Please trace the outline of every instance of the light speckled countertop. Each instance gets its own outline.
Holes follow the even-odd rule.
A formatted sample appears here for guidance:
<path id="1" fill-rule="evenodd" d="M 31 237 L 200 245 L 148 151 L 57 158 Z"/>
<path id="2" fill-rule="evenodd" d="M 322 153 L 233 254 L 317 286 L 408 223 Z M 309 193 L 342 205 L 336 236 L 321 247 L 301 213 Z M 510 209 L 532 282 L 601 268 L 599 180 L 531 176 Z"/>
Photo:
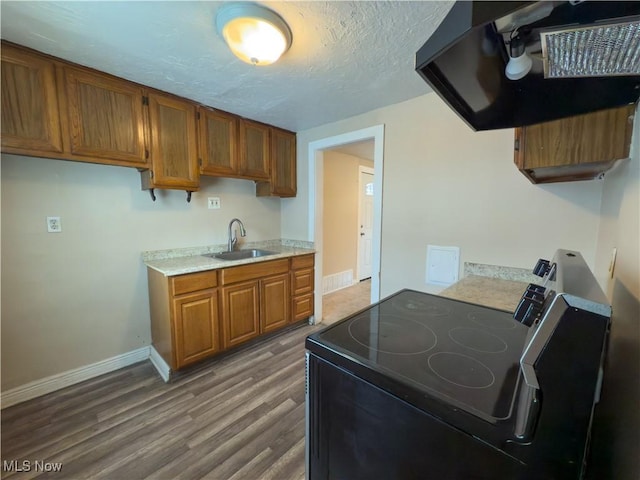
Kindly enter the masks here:
<path id="1" fill-rule="evenodd" d="M 316 252 L 308 242 L 279 241 L 254 242 L 243 244 L 241 249 L 258 248 L 276 252 L 272 255 L 231 261 L 218 259 L 205 255 L 226 250 L 226 245 L 216 245 L 179 249 L 143 252 L 142 257 L 145 264 L 149 267 L 167 276 L 171 276 L 248 264 L 313 253 Z"/>
<path id="2" fill-rule="evenodd" d="M 442 291 L 439 295 L 446 297 L 508 311 L 514 312 L 528 284 L 526 282 L 481 276 L 473 275 L 469 275 L 451 286 Z"/>

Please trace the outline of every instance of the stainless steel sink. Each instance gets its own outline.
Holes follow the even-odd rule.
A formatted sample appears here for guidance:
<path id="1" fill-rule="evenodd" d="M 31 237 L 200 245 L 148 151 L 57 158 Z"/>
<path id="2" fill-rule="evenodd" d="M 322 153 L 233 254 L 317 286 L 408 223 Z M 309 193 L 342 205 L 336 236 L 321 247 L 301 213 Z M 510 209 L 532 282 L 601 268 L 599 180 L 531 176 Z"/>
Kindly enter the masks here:
<path id="1" fill-rule="evenodd" d="M 259 249 L 247 249 L 245 250 L 240 250 L 223 252 L 212 254 L 208 254 L 204 256 L 225 260 L 239 260 L 243 259 L 254 258 L 277 254 L 277 252 Z"/>

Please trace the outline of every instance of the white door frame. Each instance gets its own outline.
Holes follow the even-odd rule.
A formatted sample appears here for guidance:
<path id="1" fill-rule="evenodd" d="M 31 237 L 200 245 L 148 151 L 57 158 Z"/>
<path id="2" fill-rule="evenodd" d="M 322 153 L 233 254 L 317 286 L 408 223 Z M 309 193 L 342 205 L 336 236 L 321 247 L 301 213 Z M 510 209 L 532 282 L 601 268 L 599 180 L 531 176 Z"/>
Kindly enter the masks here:
<path id="1" fill-rule="evenodd" d="M 375 173 L 374 169 L 363 165 L 358 165 L 358 183 L 359 187 L 358 192 L 358 214 L 357 222 L 358 224 L 356 241 L 357 249 L 356 253 L 357 259 L 356 277 L 353 281 L 358 282 L 361 277 L 361 255 L 360 226 L 360 221 L 362 217 L 363 204 L 362 203 L 362 193 L 364 186 L 362 183 L 362 173 L 367 173 L 374 176 L 374 183 L 375 181 Z M 376 192 L 374 187 L 374 202 Z M 374 219 L 375 217 L 375 211 L 374 213 Z"/>
<path id="2" fill-rule="evenodd" d="M 322 243 L 323 223 L 323 151 L 332 148 L 364 140 L 374 140 L 374 213 L 372 247 L 372 261 L 371 302 L 377 302 L 380 298 L 380 269 L 381 247 L 382 201 L 383 193 L 382 187 L 383 171 L 384 133 L 384 125 L 382 124 L 351 132 L 310 142 L 308 148 L 309 174 L 309 208 L 308 239 L 313 242 L 316 251 L 315 274 L 315 323 L 321 322 L 322 312 L 323 247 Z"/>

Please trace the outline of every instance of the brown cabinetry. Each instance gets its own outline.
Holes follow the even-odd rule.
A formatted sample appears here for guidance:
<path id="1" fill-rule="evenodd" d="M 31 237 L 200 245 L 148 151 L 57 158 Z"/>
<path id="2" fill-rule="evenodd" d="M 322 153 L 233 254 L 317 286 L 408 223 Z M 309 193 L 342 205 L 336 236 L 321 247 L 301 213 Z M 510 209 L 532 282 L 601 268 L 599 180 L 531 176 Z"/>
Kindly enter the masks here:
<path id="1" fill-rule="evenodd" d="M 238 150 L 238 125 L 239 119 L 235 115 L 209 108 L 200 107 L 198 111 L 199 135 L 200 173 L 204 175 L 223 176 L 239 176 Z"/>
<path id="2" fill-rule="evenodd" d="M 2 41 L 2 101 L 1 146 L 3 152 L 87 162 L 134 167 L 142 170 L 142 189 L 166 188 L 198 191 L 200 174 L 248 179 L 258 182 L 256 195 L 296 196 L 295 134 L 211 108 L 113 76 Z"/>
<path id="3" fill-rule="evenodd" d="M 280 260 L 268 261 L 228 268 L 221 270 L 222 298 L 222 318 L 224 347 L 228 348 L 244 342 L 261 334 L 269 332 L 286 325 L 290 321 L 289 310 L 290 295 L 289 290 L 289 259 L 281 259 Z"/>
<path id="4" fill-rule="evenodd" d="M 271 127 L 270 132 L 270 180 L 267 182 L 259 182 L 256 187 L 256 192 L 258 196 L 268 196 L 295 197 L 297 192 L 296 175 L 296 137 L 295 133 Z"/>
<path id="5" fill-rule="evenodd" d="M 293 322 L 310 317 L 314 312 L 314 254 L 310 254 L 291 258 L 291 284 L 292 294 L 291 309 L 292 313 L 291 318 Z"/>
<path id="6" fill-rule="evenodd" d="M 152 339 L 153 347 L 169 366 L 171 370 L 176 370 L 258 337 L 285 327 L 295 321 L 303 320 L 313 314 L 314 254 L 309 254 L 213 270 L 167 277 L 154 269 L 148 267 L 148 276 Z"/>
<path id="7" fill-rule="evenodd" d="M 124 80 L 88 70 L 65 66 L 63 70 L 64 98 L 66 102 L 66 108 L 63 114 L 67 120 L 63 125 L 71 156 L 87 157 L 87 161 L 121 165 L 146 166 L 145 124 L 143 113 L 143 95 L 142 88 Z"/>
<path id="8" fill-rule="evenodd" d="M 283 327 L 290 323 L 290 285 L 289 272 L 269 277 L 260 281 L 260 292 L 261 306 L 260 325 L 261 333 L 265 333 L 273 331 Z"/>
<path id="9" fill-rule="evenodd" d="M 239 172 L 243 177 L 256 180 L 269 180 L 270 170 L 270 135 L 269 126 L 260 123 L 245 119 L 240 119 L 239 124 L 239 145 L 240 149 L 239 166 Z"/>
<path id="10" fill-rule="evenodd" d="M 223 344 L 225 349 L 232 347 L 258 336 L 260 332 L 259 284 L 255 281 L 250 281 L 228 286 L 222 287 L 222 316 Z"/>
<path id="11" fill-rule="evenodd" d="M 198 191 L 199 183 L 196 128 L 196 110 L 194 104 L 179 98 L 154 92 L 148 93 L 151 169 L 142 173 L 143 188 L 156 188 L 179 189 L 190 191 Z"/>
<path id="12" fill-rule="evenodd" d="M 217 271 L 211 271 L 167 277 L 152 269 L 148 269 L 152 338 L 153 346 L 171 368 L 175 370 L 213 355 L 220 351 L 221 345 L 219 330 Z"/>
<path id="13" fill-rule="evenodd" d="M 635 104 L 622 107 L 615 108 L 515 129 L 515 163 L 522 173 L 533 183 L 545 183 L 582 180 L 587 180 L 599 177 L 619 160 L 629 157 L 632 128 L 632 116 L 635 109 Z"/>
<path id="14" fill-rule="evenodd" d="M 58 99 L 56 90 L 55 63 L 47 58 L 7 45 L 3 44 L 1 54 L 1 89 L 2 93 L 1 134 L 2 152 L 43 156 L 52 153 L 62 153 L 63 147 L 60 126 Z"/>

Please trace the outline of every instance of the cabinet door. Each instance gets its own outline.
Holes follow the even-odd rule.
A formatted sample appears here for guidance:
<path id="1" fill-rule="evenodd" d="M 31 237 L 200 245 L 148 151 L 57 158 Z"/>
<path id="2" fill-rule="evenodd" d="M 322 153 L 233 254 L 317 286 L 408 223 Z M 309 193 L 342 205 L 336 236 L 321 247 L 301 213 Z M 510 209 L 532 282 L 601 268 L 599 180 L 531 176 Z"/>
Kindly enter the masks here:
<path id="1" fill-rule="evenodd" d="M 198 112 L 199 123 L 200 173 L 204 175 L 223 176 L 235 176 L 239 174 L 238 159 L 238 117 L 228 113 L 201 107 Z"/>
<path id="2" fill-rule="evenodd" d="M 196 121 L 195 104 L 172 96 L 155 93 L 150 93 L 148 97 L 149 101 L 149 118 L 151 138 L 151 159 L 152 167 L 149 187 L 172 188 L 197 191 L 199 183 L 197 152 Z"/>
<path id="3" fill-rule="evenodd" d="M 269 180 L 270 170 L 269 127 L 265 125 L 245 119 L 240 119 L 240 172 L 243 177 L 259 180 Z"/>
<path id="4" fill-rule="evenodd" d="M 68 135 L 71 154 L 91 159 L 101 159 L 101 163 L 111 163 L 119 165 L 140 166 L 146 165 L 145 128 L 143 113 L 143 99 L 141 87 L 129 82 L 98 73 L 70 67 L 64 67 L 64 76 L 69 130 Z"/>
<path id="5" fill-rule="evenodd" d="M 217 290 L 207 290 L 174 298 L 174 327 L 176 368 L 180 368 L 191 363 L 201 360 L 219 351 L 220 347 L 219 331 Z"/>
<path id="6" fill-rule="evenodd" d="M 295 133 L 285 131 L 279 129 L 271 128 L 271 178 L 267 185 L 263 183 L 265 190 L 268 186 L 269 194 L 259 188 L 256 193 L 260 196 L 266 194 L 283 197 L 295 197 L 297 189 L 296 184 L 296 138 Z"/>
<path id="7" fill-rule="evenodd" d="M 1 139 L 2 151 L 40 155 L 47 152 L 62 152 L 62 145 L 54 63 L 44 57 L 3 44 L 2 46 L 1 75 L 2 106 L 1 121 Z"/>
<path id="8" fill-rule="evenodd" d="M 290 314 L 289 305 L 290 301 L 289 274 L 288 273 L 280 275 L 274 276 L 260 281 L 261 321 L 261 333 L 266 333 L 281 328 L 290 322 Z"/>
<path id="9" fill-rule="evenodd" d="M 238 345 L 259 335 L 260 328 L 259 285 L 259 281 L 250 281 L 229 286 L 222 288 L 222 309 L 223 345 L 225 349 Z"/>

